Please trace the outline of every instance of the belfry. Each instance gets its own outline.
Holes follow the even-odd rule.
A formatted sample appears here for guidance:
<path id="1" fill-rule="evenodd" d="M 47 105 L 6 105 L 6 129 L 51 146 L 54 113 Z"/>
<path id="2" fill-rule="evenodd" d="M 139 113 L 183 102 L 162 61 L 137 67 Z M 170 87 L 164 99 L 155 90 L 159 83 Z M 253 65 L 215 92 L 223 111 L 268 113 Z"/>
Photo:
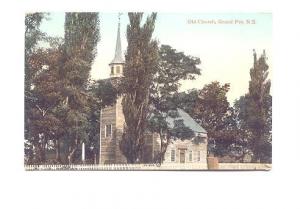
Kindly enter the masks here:
<path id="1" fill-rule="evenodd" d="M 123 69 L 125 61 L 124 61 L 122 53 L 121 41 L 120 34 L 120 14 L 119 17 L 118 28 L 117 35 L 117 39 L 116 43 L 115 54 L 114 58 L 109 65 L 111 69 L 110 77 L 119 77 L 123 75 Z"/>

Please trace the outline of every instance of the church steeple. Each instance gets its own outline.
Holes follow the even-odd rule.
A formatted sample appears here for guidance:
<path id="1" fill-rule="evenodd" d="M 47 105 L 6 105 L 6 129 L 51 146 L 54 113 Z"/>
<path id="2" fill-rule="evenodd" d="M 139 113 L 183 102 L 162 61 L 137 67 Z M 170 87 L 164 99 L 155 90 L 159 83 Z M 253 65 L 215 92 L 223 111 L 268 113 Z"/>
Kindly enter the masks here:
<path id="1" fill-rule="evenodd" d="M 125 62 L 122 55 L 121 39 L 120 34 L 120 18 L 121 14 L 119 12 L 118 19 L 119 19 L 118 24 L 117 38 L 116 43 L 114 59 L 112 61 L 109 65 L 111 68 L 111 77 L 119 77 L 123 75 L 123 67 L 125 63 Z"/>
<path id="2" fill-rule="evenodd" d="M 115 54 L 114 58 L 110 64 L 115 64 L 124 63 L 124 60 L 122 54 L 121 40 L 120 37 L 120 13 L 119 15 L 118 30 L 117 34 L 117 38 L 115 50 Z"/>

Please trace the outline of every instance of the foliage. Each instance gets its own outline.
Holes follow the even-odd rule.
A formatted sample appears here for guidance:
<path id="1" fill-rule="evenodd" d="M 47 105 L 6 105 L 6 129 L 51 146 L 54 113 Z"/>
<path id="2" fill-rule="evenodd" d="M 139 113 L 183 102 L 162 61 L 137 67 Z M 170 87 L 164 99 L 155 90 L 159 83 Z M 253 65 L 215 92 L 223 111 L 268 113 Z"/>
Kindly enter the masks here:
<path id="1" fill-rule="evenodd" d="M 61 77 L 64 82 L 64 107 L 61 117 L 67 129 L 63 138 L 68 147 L 68 157 L 69 163 L 73 163 L 75 153 L 82 142 L 86 142 L 90 139 L 89 135 L 90 119 L 89 121 L 90 111 L 95 108 L 91 108 L 91 104 L 94 100 L 91 94 L 88 94 L 88 86 L 91 67 L 96 54 L 96 50 L 97 44 L 100 38 L 99 35 L 99 20 L 98 13 L 66 13 L 65 18 L 64 56 L 64 64 L 61 70 Z"/>
<path id="2" fill-rule="evenodd" d="M 230 107 L 226 94 L 229 90 L 230 86 L 229 84 L 222 85 L 216 81 L 206 85 L 201 90 L 192 89 L 187 92 L 182 92 L 174 94 L 173 101 L 176 105 L 184 110 L 193 117 L 195 121 L 202 125 L 208 132 L 209 141 L 208 142 L 208 148 L 210 153 L 213 153 L 218 156 L 231 155 L 235 152 L 235 155 L 241 155 L 240 149 L 243 143 L 240 130 L 238 130 L 235 112 L 234 108 Z"/>
<path id="3" fill-rule="evenodd" d="M 229 134 L 229 130 L 226 130 L 230 123 L 228 119 L 231 115 L 229 102 L 226 95 L 230 88 L 230 85 L 227 83 L 223 85 L 216 81 L 213 82 L 206 85 L 200 90 L 195 104 L 194 109 L 192 114 L 194 119 L 203 126 L 208 133 L 209 141 L 209 152 L 213 152 L 215 154 L 224 154 L 224 148 L 221 152 L 220 146 L 216 146 L 216 142 L 220 142 L 217 144 L 224 144 L 226 142 L 226 139 L 231 139 L 231 137 L 224 137 Z"/>
<path id="4" fill-rule="evenodd" d="M 47 15 L 44 13 L 29 13 L 25 15 L 25 64 L 24 91 L 25 111 L 24 109 L 25 117 L 25 125 L 24 129 L 25 141 L 25 160 L 29 161 L 33 161 L 34 156 L 38 155 L 39 160 L 42 160 L 43 156 L 43 151 L 42 147 L 38 146 L 40 151 L 38 153 L 33 150 L 33 142 L 38 142 L 40 139 L 37 133 L 33 134 L 31 129 L 38 129 L 35 127 L 31 127 L 32 122 L 33 124 L 34 112 L 32 108 L 36 99 L 32 91 L 32 82 L 35 72 L 36 74 L 34 67 L 36 66 L 35 59 L 31 58 L 37 49 L 37 44 L 44 36 L 44 35 L 39 28 L 42 21 Z"/>
<path id="5" fill-rule="evenodd" d="M 98 80 L 93 84 L 91 86 L 91 91 L 93 94 L 98 100 L 100 102 L 99 107 L 102 107 L 109 106 L 115 103 L 118 95 L 120 95 L 120 93 L 118 89 L 114 87 L 111 81 L 112 77 L 111 79 L 105 80 Z"/>
<path id="6" fill-rule="evenodd" d="M 200 75 L 200 69 L 196 66 L 200 64 L 200 59 L 192 56 L 186 55 L 182 52 L 178 52 L 169 45 L 161 45 L 159 52 L 159 63 L 158 70 L 153 78 L 153 82 L 151 86 L 151 102 L 155 107 L 157 109 L 161 111 L 166 112 L 171 109 L 175 109 L 175 107 L 170 103 L 170 99 L 174 93 L 178 92 L 180 86 L 180 82 L 184 80 L 191 80 L 195 79 L 195 76 Z"/>
<path id="7" fill-rule="evenodd" d="M 194 110 L 195 110 L 199 95 L 199 90 L 197 89 L 192 89 L 185 92 L 178 92 L 173 95 L 171 99 L 172 103 L 177 107 L 182 109 L 186 112 L 191 116 L 193 117 L 194 113 L 195 114 Z"/>
<path id="8" fill-rule="evenodd" d="M 97 13 L 67 13 L 65 24 L 65 38 L 63 39 L 47 36 L 39 31 L 39 26 L 41 21 L 46 15 L 38 12 L 38 14 L 30 14 L 26 16 L 25 21 L 26 28 L 25 35 L 25 136 L 26 139 L 25 152 L 31 154 L 30 161 L 37 163 L 45 163 L 46 159 L 46 149 L 54 149 L 56 152 L 56 160 L 60 163 L 60 149 L 66 150 L 69 158 L 69 163 L 73 162 L 78 146 L 82 142 L 96 141 L 97 136 L 96 132 L 97 114 L 97 101 L 89 87 L 90 80 L 89 75 L 92 63 L 96 53 L 96 46 L 99 39 L 99 21 Z M 40 48 L 38 42 L 42 40 L 49 44 L 49 48 Z"/>
<path id="9" fill-rule="evenodd" d="M 159 61 L 158 70 L 154 76 L 150 91 L 150 101 L 151 105 L 150 112 L 150 116 L 148 120 L 148 129 L 154 132 L 159 133 L 161 141 L 161 148 L 158 159 L 162 162 L 168 145 L 170 141 L 170 137 L 181 138 L 188 138 L 194 134 L 189 128 L 184 126 L 178 127 L 172 127 L 168 126 L 166 119 L 168 117 L 176 118 L 178 103 L 177 96 L 181 81 L 186 80 L 191 80 L 195 79 L 195 76 L 200 75 L 200 69 L 196 66 L 200 64 L 200 59 L 192 56 L 186 55 L 182 52 L 177 51 L 168 45 L 161 45 L 159 51 Z"/>
<path id="10" fill-rule="evenodd" d="M 241 97 L 237 104 L 239 108 L 239 117 L 243 124 L 242 124 L 249 132 L 250 147 L 253 153 L 254 161 L 258 161 L 271 162 L 271 148 L 272 140 L 271 136 L 272 126 L 272 97 L 270 94 L 271 81 L 268 78 L 268 71 L 269 67 L 266 62 L 267 59 L 265 53 L 265 51 L 257 61 L 257 56 L 254 51 L 254 61 L 253 68 L 250 69 L 250 75 L 251 79 L 249 83 L 249 92 L 245 96 Z"/>
<path id="11" fill-rule="evenodd" d="M 148 17 L 143 25 L 141 25 L 143 14 L 141 13 L 128 13 L 130 23 L 127 27 L 127 37 L 128 43 L 127 52 L 125 58 L 125 62 L 123 84 L 122 84 L 125 92 L 122 103 L 126 125 L 120 145 L 120 148 L 129 163 L 135 163 L 138 159 L 141 160 L 141 153 L 144 143 L 144 133 L 146 125 L 146 118 L 148 114 L 150 88 L 154 75 L 157 71 L 158 59 L 158 47 L 156 41 L 152 40 L 152 36 L 154 29 L 156 17 L 156 13 L 153 13 Z"/>

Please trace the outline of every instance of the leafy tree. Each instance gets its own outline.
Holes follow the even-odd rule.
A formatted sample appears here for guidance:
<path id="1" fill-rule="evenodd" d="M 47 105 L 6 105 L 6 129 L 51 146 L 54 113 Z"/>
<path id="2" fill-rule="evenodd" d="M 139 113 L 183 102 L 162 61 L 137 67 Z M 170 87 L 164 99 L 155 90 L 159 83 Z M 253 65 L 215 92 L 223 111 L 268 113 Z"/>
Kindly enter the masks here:
<path id="1" fill-rule="evenodd" d="M 149 131 L 154 132 L 159 134 L 161 143 L 160 150 L 154 157 L 154 161 L 157 163 L 162 163 L 164 160 L 164 156 L 171 139 L 172 138 L 176 140 L 179 139 L 183 140 L 186 139 L 190 138 L 194 136 L 194 134 L 193 130 L 188 127 L 186 127 L 183 122 L 182 124 L 182 119 L 177 119 L 175 118 L 179 117 L 178 111 L 179 110 L 175 109 L 174 110 L 170 110 L 166 113 L 157 112 L 156 110 L 152 110 L 151 115 L 148 121 L 147 127 Z M 172 125 L 167 122 L 167 117 L 172 118 L 173 118 L 174 122 L 174 126 L 170 126 Z"/>
<path id="2" fill-rule="evenodd" d="M 33 116 L 32 104 L 36 101 L 32 91 L 32 82 L 34 75 L 34 67 L 37 61 L 31 58 L 37 49 L 37 43 L 43 39 L 44 35 L 39 28 L 42 21 L 47 15 L 44 13 L 29 13 L 25 15 L 25 63 L 24 92 L 24 99 L 25 107 L 24 111 L 25 115 L 25 125 L 24 129 L 25 141 L 25 161 L 32 161 L 34 157 L 33 140 L 38 141 L 38 135 L 32 133 L 32 128 L 30 124 L 32 120 Z M 43 157 L 40 155 L 40 159 Z"/>
<path id="3" fill-rule="evenodd" d="M 166 45 L 161 45 L 159 49 L 159 61 L 158 70 L 154 76 L 150 91 L 150 101 L 151 105 L 149 118 L 148 121 L 148 128 L 153 132 L 159 133 L 161 141 L 161 148 L 157 158 L 160 163 L 163 162 L 165 153 L 171 137 L 175 137 L 186 138 L 190 137 L 193 133 L 188 127 L 169 127 L 166 118 L 169 117 L 177 118 L 177 113 L 178 101 L 177 97 L 180 86 L 180 82 L 184 80 L 191 80 L 195 79 L 195 76 L 200 75 L 200 69 L 196 66 L 200 64 L 200 59 L 192 56 L 186 55 L 182 52 L 178 52 L 170 46 Z"/>
<path id="4" fill-rule="evenodd" d="M 159 61 L 158 70 L 155 75 L 151 87 L 151 102 L 156 108 L 160 110 L 165 111 L 170 109 L 170 99 L 174 93 L 177 93 L 181 85 L 180 82 L 184 80 L 191 80 L 195 79 L 195 76 L 200 75 L 200 69 L 196 66 L 201 63 L 199 58 L 193 57 L 177 51 L 170 46 L 166 45 L 161 45 L 159 52 Z"/>
<path id="5" fill-rule="evenodd" d="M 196 103 L 197 105 L 200 90 L 196 89 L 191 89 L 186 92 L 179 92 L 174 94 L 171 99 L 172 103 L 174 103 L 177 107 L 182 109 L 190 115 L 194 115 L 195 113 Z"/>
<path id="6" fill-rule="evenodd" d="M 248 143 L 247 132 L 240 126 L 236 110 L 234 107 L 230 107 L 226 116 L 223 121 L 224 127 L 215 133 L 214 140 L 209 142 L 209 147 L 212 152 L 217 156 L 222 157 L 226 156 L 229 157 L 231 161 L 242 161 L 245 155 L 250 152 L 247 146 Z"/>
<path id="7" fill-rule="evenodd" d="M 32 85 L 31 92 L 34 99 L 29 103 L 30 107 L 30 114 L 27 120 L 27 125 L 30 131 L 28 134 L 30 139 L 33 144 L 39 151 L 39 158 L 41 158 L 37 161 L 41 163 L 46 161 L 46 147 L 49 147 L 49 143 L 56 143 L 62 132 L 62 125 L 59 119 L 56 114 L 56 108 L 60 103 L 62 99 L 62 95 L 60 89 L 61 85 L 58 72 L 59 64 L 58 64 L 60 57 L 61 52 L 57 49 L 41 49 L 36 52 L 36 54 L 31 56 L 31 59 L 35 61 L 36 64 L 32 66 L 32 69 L 35 74 L 34 78 L 32 80 Z M 57 155 L 57 159 L 59 162 L 59 155 Z"/>
<path id="8" fill-rule="evenodd" d="M 109 106 L 115 103 L 118 93 L 119 93 L 109 80 L 98 80 L 96 81 L 92 81 L 89 85 L 88 92 L 91 96 L 89 102 L 90 109 L 88 117 L 89 119 L 88 134 L 89 132 L 88 140 L 86 146 L 87 147 L 86 152 L 86 159 L 91 161 L 91 160 L 95 163 L 97 163 L 98 156 L 99 152 L 100 142 L 100 132 L 99 134 L 100 126 L 100 121 L 99 121 L 101 109 L 107 106 Z"/>
<path id="9" fill-rule="evenodd" d="M 199 90 L 195 89 L 190 90 L 187 92 L 182 92 L 175 94 L 173 100 L 176 105 L 184 110 L 188 113 L 209 132 L 209 152 L 213 153 L 217 156 L 231 156 L 237 158 L 241 158 L 246 153 L 245 144 L 244 130 L 240 128 L 240 123 L 237 116 L 236 108 L 230 107 L 226 95 L 229 89 L 229 85 L 225 85 L 221 86 L 219 82 L 213 82 L 203 87 L 205 88 Z M 211 105 L 212 104 L 217 104 L 217 106 Z"/>
<path id="10" fill-rule="evenodd" d="M 96 53 L 96 45 L 99 39 L 99 22 L 97 13 L 67 13 L 65 24 L 65 39 L 53 38 L 41 33 L 36 29 L 33 36 L 37 40 L 32 42 L 30 34 L 26 34 L 26 40 L 30 39 L 32 49 L 28 49 L 25 53 L 26 57 L 25 68 L 30 66 L 30 81 L 25 96 L 25 101 L 28 113 L 25 117 L 25 125 L 26 145 L 26 153 L 31 153 L 31 162 L 42 163 L 46 163 L 46 150 L 52 149 L 56 151 L 56 163 L 61 163 L 60 156 L 61 150 L 68 155 L 69 163 L 73 163 L 79 160 L 79 145 L 84 141 L 87 145 L 86 153 L 89 158 L 95 161 L 98 150 L 99 142 L 99 108 L 113 103 L 116 97 L 115 90 L 110 83 L 101 81 L 94 82 L 89 79 L 89 75 L 92 63 Z M 38 40 L 42 40 L 50 45 L 48 48 L 38 48 Z M 26 23 L 32 23 L 40 25 L 29 19 Z M 36 19 L 41 17 L 35 15 Z"/>
<path id="11" fill-rule="evenodd" d="M 37 49 L 37 45 L 39 41 L 43 40 L 45 36 L 45 34 L 40 31 L 40 25 L 43 19 L 47 18 L 47 13 L 29 13 L 25 15 L 25 95 L 30 91 L 32 75 L 31 65 L 30 64 L 29 59 L 32 53 Z"/>
<path id="12" fill-rule="evenodd" d="M 138 159 L 141 160 L 141 153 L 144 143 L 144 133 L 146 125 L 146 118 L 148 114 L 149 106 L 149 101 L 150 87 L 154 76 L 157 71 L 158 59 L 158 49 L 157 42 L 151 39 L 154 30 L 156 17 L 156 13 L 153 13 L 148 17 L 143 25 L 141 25 L 143 14 L 141 13 L 128 13 L 130 23 L 127 27 L 127 37 L 128 43 L 127 52 L 125 58 L 124 76 L 122 85 L 125 92 L 122 102 L 123 109 L 126 125 L 120 144 L 120 148 L 129 163 L 135 163 Z"/>
<path id="13" fill-rule="evenodd" d="M 98 99 L 99 103 L 98 109 L 101 108 L 112 105 L 113 104 L 116 102 L 117 96 L 121 94 L 121 89 L 117 89 L 112 83 L 111 80 L 115 78 L 109 78 L 111 79 L 103 80 L 98 80 L 94 82 L 91 86 L 91 91 L 96 98 Z"/>
<path id="14" fill-rule="evenodd" d="M 231 115 L 230 106 L 226 95 L 230 88 L 230 85 L 227 83 L 223 85 L 216 81 L 211 83 L 204 86 L 199 92 L 198 98 L 193 113 L 191 113 L 192 117 L 206 129 L 208 133 L 209 141 L 209 152 L 213 152 L 215 154 L 219 154 L 224 153 L 224 148 L 219 147 L 231 143 L 232 138 L 231 134 L 233 133 L 227 128 L 230 124 L 229 118 Z M 215 146 L 218 144 L 220 146 Z"/>
<path id="15" fill-rule="evenodd" d="M 243 122 L 245 127 L 250 133 L 250 145 L 253 152 L 254 156 L 253 160 L 259 162 L 261 161 L 266 162 L 271 162 L 271 148 L 272 140 L 271 136 L 272 122 L 272 97 L 270 94 L 271 81 L 268 78 L 268 71 L 269 67 L 266 62 L 267 58 L 264 52 L 258 60 L 254 50 L 254 62 L 253 66 L 250 70 L 250 75 L 251 79 L 249 82 L 249 92 L 244 96 L 240 98 L 239 105 L 240 110 L 239 117 Z"/>

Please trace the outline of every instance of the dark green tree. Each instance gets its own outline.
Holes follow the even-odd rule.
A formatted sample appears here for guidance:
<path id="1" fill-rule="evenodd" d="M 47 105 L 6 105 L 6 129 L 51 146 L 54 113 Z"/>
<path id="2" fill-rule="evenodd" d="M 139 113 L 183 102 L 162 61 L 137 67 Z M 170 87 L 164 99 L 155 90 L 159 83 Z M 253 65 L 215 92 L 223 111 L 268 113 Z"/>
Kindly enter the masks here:
<path id="1" fill-rule="evenodd" d="M 218 155 L 222 155 L 225 153 L 225 149 L 231 144 L 234 139 L 232 135 L 233 133 L 231 128 L 229 128 L 232 124 L 230 119 L 232 112 L 226 95 L 230 88 L 230 85 L 227 83 L 223 85 L 216 81 L 211 83 L 204 86 L 199 92 L 197 100 L 195 104 L 194 110 L 191 114 L 194 119 L 199 123 L 207 130 L 209 139 L 208 141 L 209 145 L 209 152 Z"/>
<path id="2" fill-rule="evenodd" d="M 179 88 L 181 85 L 180 81 L 187 80 L 191 80 L 195 79 L 195 76 L 200 75 L 200 68 L 197 67 L 201 63 L 199 58 L 193 57 L 177 51 L 170 46 L 166 45 L 161 45 L 159 52 L 159 65 L 158 70 L 155 75 L 151 87 L 151 103 L 158 109 L 162 111 L 166 111 L 170 109 L 170 98 L 174 95 L 172 94 L 178 93 Z"/>
<path id="3" fill-rule="evenodd" d="M 56 151 L 56 162 L 61 164 L 60 157 L 61 148 L 68 155 L 69 163 L 75 162 L 79 145 L 83 142 L 87 143 L 88 150 L 94 148 L 91 157 L 95 159 L 95 155 L 99 134 L 99 107 L 110 103 L 103 92 L 111 89 L 106 85 L 92 84 L 89 78 L 90 71 L 96 52 L 96 46 L 99 39 L 99 21 L 97 13 L 67 13 L 65 23 L 65 35 L 64 40 L 47 36 L 39 31 L 38 27 L 45 14 L 38 13 L 26 16 L 25 51 L 25 133 L 26 143 L 25 150 L 29 152 L 36 163 L 44 163 L 47 161 L 46 156 L 46 149 L 52 149 Z M 48 48 L 39 48 L 38 42 L 42 40 L 50 45 Z"/>
<path id="4" fill-rule="evenodd" d="M 43 39 L 45 34 L 42 33 L 39 28 L 42 21 L 48 15 L 44 13 L 29 13 L 25 15 L 25 49 L 24 53 L 25 57 L 25 64 L 24 68 L 25 73 L 24 82 L 24 103 L 25 107 L 24 111 L 25 119 L 25 125 L 24 129 L 25 143 L 24 151 L 25 157 L 25 163 L 31 162 L 37 157 L 36 153 L 40 153 L 38 159 L 41 160 L 43 159 L 41 152 L 37 152 L 34 148 L 33 142 L 38 142 L 39 138 L 38 134 L 34 133 L 33 129 L 34 129 L 31 125 L 34 117 L 33 114 L 33 109 L 35 105 L 36 98 L 32 91 L 33 87 L 33 80 L 36 72 L 35 67 L 39 65 L 40 61 L 33 58 L 33 57 L 38 49 L 37 45 L 39 41 Z"/>
<path id="5" fill-rule="evenodd" d="M 239 105 L 239 116 L 243 123 L 245 127 L 250 133 L 250 146 L 252 150 L 253 154 L 253 161 L 260 162 L 271 162 L 271 151 L 272 139 L 271 135 L 272 127 L 272 97 L 270 94 L 271 81 L 268 78 L 269 70 L 268 72 L 269 67 L 266 61 L 267 58 L 264 52 L 258 60 L 255 51 L 254 54 L 254 62 L 253 66 L 250 70 L 250 75 L 251 79 L 249 82 L 249 92 L 244 96 L 240 98 Z"/>
<path id="6" fill-rule="evenodd" d="M 127 37 L 128 45 L 125 60 L 123 87 L 125 93 L 122 102 L 123 109 L 126 125 L 120 144 L 120 148 L 129 163 L 134 163 L 138 160 L 141 160 L 143 146 L 144 144 L 144 134 L 147 122 L 146 118 L 147 118 L 149 107 L 149 103 L 150 87 L 153 81 L 154 76 L 157 71 L 158 65 L 158 49 L 157 42 L 151 39 L 155 27 L 156 13 L 152 13 L 146 20 L 142 26 L 142 21 L 143 13 L 129 13 L 129 24 L 127 27 Z"/>
<path id="7" fill-rule="evenodd" d="M 40 25 L 43 19 L 47 18 L 47 13 L 29 13 L 25 15 L 25 89 L 25 95 L 29 94 L 30 90 L 32 77 L 33 77 L 33 73 L 31 69 L 31 65 L 29 60 L 32 53 L 36 51 L 38 47 L 37 46 L 38 42 L 42 40 L 45 36 L 45 34 L 40 31 Z"/>
<path id="8" fill-rule="evenodd" d="M 58 140 L 63 132 L 63 125 L 60 120 L 57 116 L 56 111 L 57 108 L 61 103 L 63 96 L 60 88 L 62 84 L 59 78 L 59 69 L 60 65 L 59 62 L 61 58 L 62 50 L 60 49 L 50 48 L 52 49 L 46 49 L 43 55 L 44 57 L 43 64 L 38 68 L 39 70 L 33 81 L 34 87 L 32 91 L 36 98 L 34 106 L 32 106 L 34 111 L 35 121 L 34 119 L 35 124 L 31 124 L 31 128 L 36 128 L 37 133 L 41 136 L 44 143 L 42 143 L 43 147 L 43 153 L 45 156 L 46 152 L 45 146 L 47 146 L 47 149 L 51 149 L 56 150 L 56 161 L 60 163 L 60 154 L 58 149 L 57 151 L 58 144 Z"/>
<path id="9" fill-rule="evenodd" d="M 99 158 L 100 136 L 99 129 L 100 131 L 100 121 L 99 121 L 101 109 L 107 106 L 113 105 L 116 101 L 117 96 L 119 92 L 117 90 L 112 84 L 110 80 L 99 80 L 95 81 L 91 81 L 88 88 L 88 92 L 91 96 L 89 102 L 90 106 L 89 117 L 88 115 L 89 120 L 88 133 L 89 133 L 88 140 L 86 146 L 86 159 L 92 163 L 97 163 Z"/>
<path id="10" fill-rule="evenodd" d="M 68 157 L 69 163 L 73 163 L 79 146 L 83 142 L 87 142 L 89 138 L 89 117 L 91 109 L 89 101 L 91 101 L 92 96 L 88 92 L 88 86 L 90 78 L 90 72 L 92 64 L 96 55 L 97 49 L 96 51 L 97 44 L 100 38 L 99 33 L 99 20 L 98 13 L 66 13 L 65 18 L 64 56 L 63 66 L 60 73 L 61 74 L 61 78 L 64 84 L 64 100 L 63 102 L 64 106 L 61 110 L 61 118 L 66 129 L 63 139 L 68 148 Z"/>
<path id="11" fill-rule="evenodd" d="M 209 151 L 219 157 L 228 156 L 240 159 L 244 153 L 244 145 L 245 143 L 242 129 L 239 128 L 239 123 L 237 116 L 236 109 L 229 106 L 226 94 L 229 89 L 229 84 L 221 86 L 219 82 L 214 82 L 207 85 L 202 89 L 198 90 L 196 89 L 192 89 L 187 92 L 181 92 L 174 95 L 174 103 L 188 113 L 199 123 L 210 132 L 209 139 Z"/>
<path id="12" fill-rule="evenodd" d="M 186 92 L 180 92 L 176 93 L 173 95 L 171 100 L 173 104 L 175 104 L 177 107 L 182 109 L 190 115 L 192 115 L 191 116 L 195 114 L 195 108 L 198 101 L 199 94 L 200 90 L 196 89 L 191 89 Z"/>

